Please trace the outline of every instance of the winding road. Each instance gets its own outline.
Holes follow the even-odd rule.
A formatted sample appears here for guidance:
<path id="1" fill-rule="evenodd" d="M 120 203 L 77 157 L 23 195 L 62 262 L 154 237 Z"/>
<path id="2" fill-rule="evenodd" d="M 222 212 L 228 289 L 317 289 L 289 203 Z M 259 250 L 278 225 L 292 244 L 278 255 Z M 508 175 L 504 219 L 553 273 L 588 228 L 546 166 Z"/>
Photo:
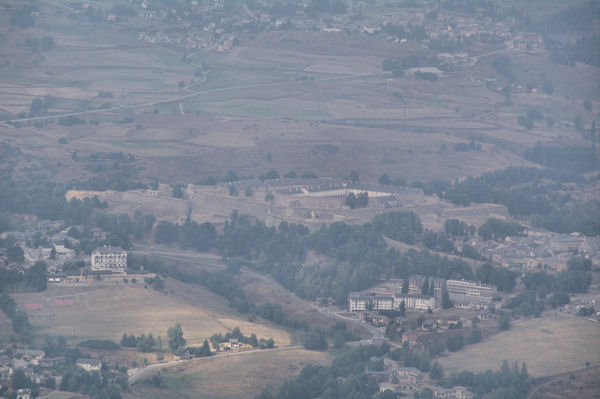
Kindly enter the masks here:
<path id="1" fill-rule="evenodd" d="M 327 317 L 340 321 L 344 321 L 366 329 L 372 336 L 372 338 L 383 338 L 384 335 L 382 330 L 358 320 L 343 316 L 337 313 L 335 308 L 325 308 L 316 306 L 312 302 L 302 299 L 274 280 L 269 276 L 244 267 L 240 271 L 244 274 L 262 280 L 285 295 L 289 299 L 307 308 L 315 310 Z M 204 266 L 224 268 L 222 258 L 216 255 L 183 250 L 179 250 L 138 244 L 136 250 L 131 252 L 135 254 L 147 255 L 173 259 L 179 259 L 195 263 L 199 265 Z M 133 384 L 153 371 L 160 369 L 197 361 L 204 361 L 212 358 L 221 357 L 242 356 L 258 352 L 271 351 L 285 351 L 302 349 L 302 346 L 285 346 L 271 349 L 257 349 L 246 351 L 217 354 L 209 357 L 177 360 L 149 365 L 143 368 L 137 368 L 128 370 L 129 380 L 129 385 Z"/>

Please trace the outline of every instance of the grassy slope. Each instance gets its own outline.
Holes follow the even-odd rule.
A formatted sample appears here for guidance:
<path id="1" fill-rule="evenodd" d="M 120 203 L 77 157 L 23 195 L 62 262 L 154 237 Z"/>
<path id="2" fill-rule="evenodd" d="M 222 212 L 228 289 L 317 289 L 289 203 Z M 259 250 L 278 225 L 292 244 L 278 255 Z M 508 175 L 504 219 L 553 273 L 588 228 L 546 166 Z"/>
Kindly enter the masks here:
<path id="1" fill-rule="evenodd" d="M 514 362 L 526 362 L 529 373 L 535 377 L 551 375 L 579 369 L 585 366 L 586 360 L 593 364 L 598 364 L 600 357 L 600 327 L 597 323 L 580 318 L 557 316 L 526 320 L 519 322 L 513 323 L 509 331 L 497 334 L 479 344 L 469 346 L 465 349 L 442 358 L 439 361 L 447 371 L 459 371 L 463 370 L 478 371 L 483 371 L 487 369 L 497 369 L 503 360 Z"/>
<path id="2" fill-rule="evenodd" d="M 169 281 L 167 288 L 168 295 L 156 291 L 150 288 L 145 289 L 142 281 L 135 284 L 105 284 L 99 283 L 92 286 L 71 287 L 65 286 L 51 286 L 48 291 L 38 294 L 25 294 L 13 295 L 19 304 L 28 303 L 42 303 L 44 310 L 29 312 L 30 321 L 38 334 L 64 335 L 72 342 L 93 338 L 111 339 L 118 341 L 123 333 L 146 334 L 150 332 L 156 337 L 161 336 L 165 338 L 168 327 L 181 322 L 185 337 L 190 344 L 199 343 L 216 332 L 225 332 L 239 326 L 244 334 L 249 335 L 253 332 L 260 338 L 273 338 L 278 346 L 290 345 L 291 337 L 287 332 L 263 324 L 246 322 L 243 317 L 225 306 L 222 298 L 203 289 L 176 282 Z M 74 306 L 56 306 L 52 299 L 57 297 L 63 297 L 74 300 Z M 171 290 L 178 292 L 172 295 Z"/>

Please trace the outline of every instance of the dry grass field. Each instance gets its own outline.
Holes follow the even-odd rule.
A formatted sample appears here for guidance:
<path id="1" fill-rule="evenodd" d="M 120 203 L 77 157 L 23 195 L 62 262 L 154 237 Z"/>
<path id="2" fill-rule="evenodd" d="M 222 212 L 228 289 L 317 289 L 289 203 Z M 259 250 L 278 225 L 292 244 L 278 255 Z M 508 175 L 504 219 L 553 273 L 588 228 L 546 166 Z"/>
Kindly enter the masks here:
<path id="1" fill-rule="evenodd" d="M 555 316 L 513 322 L 510 330 L 496 334 L 476 345 L 468 346 L 463 350 L 441 358 L 439 361 L 446 371 L 483 371 L 487 369 L 495 370 L 500 366 L 503 360 L 514 362 L 526 362 L 529 373 L 536 377 L 547 376 L 582 369 L 587 361 L 594 365 L 599 364 L 600 354 L 600 324 L 577 317 Z"/>
<path id="2" fill-rule="evenodd" d="M 582 138 L 574 133 L 571 120 L 580 112 L 588 125 L 594 115 L 581 110 L 582 95 L 597 102 L 597 68 L 581 65 L 569 67 L 547 63 L 547 53 L 532 54 L 510 53 L 520 83 L 535 83 L 538 92 L 514 92 L 512 106 L 505 105 L 502 96 L 487 89 L 480 80 L 496 75 L 486 57 L 469 70 L 452 72 L 433 83 L 406 76 L 392 79 L 382 74 L 381 63 L 389 56 L 403 57 L 423 51 L 419 46 L 403 45 L 365 35 L 290 31 L 263 32 L 253 37 L 245 37 L 228 53 L 198 51 L 185 62 L 182 51 L 168 45 L 153 45 L 138 40 L 132 32 L 152 24 L 136 17 L 124 25 L 101 25 L 66 17 L 68 7 L 59 3 L 38 18 L 34 27 L 27 30 L 27 36 L 54 35 L 57 45 L 41 58 L 22 45 L 23 36 L 4 27 L 4 48 L 11 50 L 11 62 L 2 67 L 0 83 L 0 114 L 27 112 L 34 97 L 51 95 L 57 100 L 50 113 L 98 110 L 101 106 L 124 107 L 82 116 L 87 121 L 99 121 L 98 125 L 63 127 L 55 122 L 40 128 L 25 124 L 19 129 L 0 127 L 1 137 L 20 147 L 38 165 L 59 180 L 67 181 L 82 170 L 70 159 L 73 151 L 129 152 L 140 158 L 145 170 L 141 176 L 185 183 L 207 175 L 222 176 L 225 170 L 234 169 L 245 175 L 258 175 L 270 169 L 318 172 L 320 176 L 342 176 L 354 168 L 366 180 L 374 180 L 383 173 L 415 179 L 461 178 L 511 166 L 531 165 L 521 158 L 522 151 L 538 141 L 582 145 Z M 528 132 L 516 124 L 516 118 L 534 106 L 557 121 L 552 127 L 541 122 Z M 455 152 L 453 146 L 474 139 L 483 147 L 481 151 Z M 542 75 L 556 82 L 553 96 L 540 93 Z M 316 144 L 332 144 L 338 149 L 333 154 L 313 152 Z M 126 107 L 184 96 L 192 95 L 181 100 L 132 108 Z M 201 79 L 196 73 L 200 63 L 209 70 Z M 128 115 L 135 121 L 126 125 L 114 122 Z M 112 92 L 113 98 L 98 97 L 100 91 Z M 60 137 L 66 137 L 67 144 L 57 145 Z M 409 15 L 400 10 L 393 10 L 398 15 Z"/>
<path id="3" fill-rule="evenodd" d="M 527 398 L 531 399 L 562 399 L 566 398 L 589 399 L 597 399 L 600 395 L 600 367 L 596 366 L 580 370 L 570 373 L 563 374 L 550 379 L 534 389 Z"/>
<path id="4" fill-rule="evenodd" d="M 161 389 L 150 386 L 143 381 L 133 386 L 131 394 L 126 394 L 123 398 L 166 399 L 193 398 L 214 399 L 252 398 L 258 394 L 269 384 L 275 385 L 298 374 L 305 364 L 330 364 L 330 358 L 326 353 L 297 349 L 299 350 L 258 352 L 236 356 L 217 358 L 205 358 L 160 372 L 165 381 L 165 388 Z"/>
<path id="5" fill-rule="evenodd" d="M 185 336 L 190 344 L 200 343 L 205 339 L 218 332 L 224 333 L 236 327 L 240 327 L 241 331 L 247 335 L 254 333 L 260 338 L 273 338 L 279 347 L 291 344 L 291 336 L 285 331 L 262 324 L 249 322 L 228 308 L 222 298 L 203 289 L 172 281 L 168 281 L 167 288 L 168 295 L 156 291 L 149 287 L 146 289 L 143 282 L 131 283 L 95 283 L 90 286 L 82 286 L 71 287 L 63 285 L 52 285 L 46 292 L 38 294 L 17 294 L 13 296 L 20 305 L 35 303 L 44 305 L 43 310 L 29 311 L 30 321 L 38 335 L 50 334 L 55 335 L 63 334 L 72 344 L 90 338 L 120 340 L 122 333 L 146 334 L 151 332 L 155 337 L 160 336 L 165 337 L 168 327 L 180 322 Z M 56 298 L 72 299 L 72 306 L 60 306 L 53 303 Z"/>

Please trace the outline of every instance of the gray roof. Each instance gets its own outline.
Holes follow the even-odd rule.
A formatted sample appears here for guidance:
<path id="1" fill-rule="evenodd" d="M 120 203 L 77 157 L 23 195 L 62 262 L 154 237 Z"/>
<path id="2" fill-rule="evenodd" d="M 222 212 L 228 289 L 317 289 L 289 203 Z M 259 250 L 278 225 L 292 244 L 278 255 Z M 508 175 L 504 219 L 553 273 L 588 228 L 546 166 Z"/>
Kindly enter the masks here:
<path id="1" fill-rule="evenodd" d="M 103 246 L 102 247 L 98 247 L 94 252 L 107 253 L 121 253 L 125 251 L 120 247 L 104 246 Z"/>

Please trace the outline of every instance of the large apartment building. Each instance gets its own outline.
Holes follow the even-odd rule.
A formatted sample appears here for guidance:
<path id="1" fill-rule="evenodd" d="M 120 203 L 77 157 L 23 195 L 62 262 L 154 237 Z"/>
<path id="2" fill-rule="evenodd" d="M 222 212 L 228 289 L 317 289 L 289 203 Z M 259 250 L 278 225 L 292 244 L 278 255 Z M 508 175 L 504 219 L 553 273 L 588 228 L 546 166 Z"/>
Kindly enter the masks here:
<path id="1" fill-rule="evenodd" d="M 430 296 L 407 294 L 395 294 L 366 292 L 353 292 L 349 294 L 348 303 L 350 312 L 357 312 L 369 310 L 377 311 L 382 310 L 399 310 L 403 301 L 406 309 L 413 310 L 425 310 L 435 308 L 435 299 Z"/>
<path id="2" fill-rule="evenodd" d="M 445 286 L 446 280 L 442 278 L 438 278 L 425 276 L 421 275 L 414 275 L 409 277 L 409 294 L 423 294 L 422 290 L 426 283 L 429 288 L 429 293 L 433 293 L 435 289 L 441 289 Z"/>
<path id="3" fill-rule="evenodd" d="M 127 252 L 119 247 L 103 246 L 96 249 L 91 256 L 91 266 L 92 270 L 108 270 L 116 272 L 123 272 L 127 266 Z"/>
<path id="4" fill-rule="evenodd" d="M 473 305 L 488 305 L 493 301 L 493 297 L 497 294 L 496 286 L 469 281 L 461 280 L 447 280 L 446 287 L 450 300 L 456 305 L 470 306 Z"/>
<path id="5" fill-rule="evenodd" d="M 394 294 L 369 292 L 353 292 L 348 295 L 349 312 L 357 312 L 369 310 L 399 310 L 403 301 L 407 310 L 432 310 L 441 306 L 443 289 L 447 290 L 450 301 L 460 307 L 484 306 L 490 304 L 497 293 L 496 286 L 463 280 L 448 280 L 418 275 L 409 277 L 409 293 L 402 293 L 399 286 Z M 427 294 L 423 293 L 425 285 L 427 288 Z"/>
<path id="6" fill-rule="evenodd" d="M 413 310 L 425 310 L 432 309 L 432 310 L 436 308 L 436 302 L 434 297 L 417 294 L 398 294 L 394 296 L 395 302 L 395 309 L 399 309 L 403 301 L 406 309 Z"/>

